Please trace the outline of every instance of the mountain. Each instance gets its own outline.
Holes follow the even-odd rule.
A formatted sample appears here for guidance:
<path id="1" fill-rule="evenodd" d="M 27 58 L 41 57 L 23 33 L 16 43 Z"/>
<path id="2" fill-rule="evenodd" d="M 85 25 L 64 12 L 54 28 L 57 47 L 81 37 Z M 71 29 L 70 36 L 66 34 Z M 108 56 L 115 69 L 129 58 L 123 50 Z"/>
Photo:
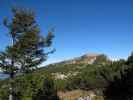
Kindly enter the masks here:
<path id="1" fill-rule="evenodd" d="M 98 89 L 96 88 L 98 87 L 102 88 L 105 86 L 103 80 L 104 79 L 99 78 L 99 72 L 101 69 L 101 67 L 98 67 L 102 64 L 108 63 L 108 60 L 106 56 L 102 54 L 92 54 L 88 53 L 88 54 L 81 55 L 80 57 L 75 57 L 72 59 L 64 61 L 57 63 L 51 64 L 40 68 L 36 70 L 29 74 L 23 75 L 17 75 L 19 76 L 15 78 L 14 82 L 16 87 L 21 90 L 24 97 L 26 97 L 26 99 L 24 100 L 27 100 L 31 98 L 30 97 L 27 99 L 27 95 L 30 95 L 31 95 L 32 91 L 33 83 L 36 84 L 38 84 L 34 86 L 38 89 L 40 89 L 40 86 L 45 78 L 48 76 L 53 77 L 56 88 L 59 93 L 60 97 L 64 98 L 64 99 L 61 100 L 67 100 L 69 99 L 65 99 L 67 95 L 63 93 L 62 91 L 67 91 L 67 94 L 69 94 L 69 92 L 72 97 L 70 90 L 72 90 L 72 93 L 74 93 L 78 91 L 78 95 L 77 96 L 79 97 L 81 92 L 83 91 L 84 93 L 84 90 L 80 91 L 74 89 Z M 8 79 L 6 80 L 2 80 L 0 84 L 0 91 L 3 91 L 2 88 L 8 87 L 9 80 Z M 7 78 L 7 75 L 0 73 L 0 78 L 2 79 Z M 62 97 L 62 95 L 66 95 L 65 97 Z M 4 90 L 6 91 L 5 88 Z M 94 90 L 90 90 L 92 91 Z M 1 98 L 1 94 L 0 96 Z M 99 98 L 98 100 L 100 100 Z M 61 92 L 61 95 L 60 93 Z"/>
<path id="2" fill-rule="evenodd" d="M 97 63 L 103 64 L 108 62 L 108 60 L 107 56 L 103 55 L 103 54 L 87 53 L 83 55 L 82 55 L 79 57 L 75 57 L 71 59 L 63 61 L 56 63 L 51 64 L 40 68 L 37 70 L 41 71 L 46 70 L 51 73 L 60 74 L 58 73 L 63 73 L 67 74 L 66 73 L 70 75 L 70 72 L 74 72 L 74 74 L 78 73 L 78 71 L 82 69 L 83 67 L 84 69 L 84 65 L 92 64 L 96 63 L 99 64 Z M 6 74 L 2 74 L 4 73 L 0 72 L 0 79 L 4 79 L 10 77 Z M 61 77 L 65 77 L 64 74 L 61 74 Z"/>
<path id="3" fill-rule="evenodd" d="M 74 76 L 80 73 L 82 69 L 83 70 L 87 68 L 89 68 L 89 70 L 95 69 L 94 68 L 95 64 L 98 67 L 102 66 L 100 65 L 110 64 L 111 60 L 109 60 L 107 56 L 103 54 L 92 54 L 88 53 L 86 54 L 85 54 L 79 57 L 76 57 L 72 59 L 67 60 L 52 64 L 48 65 L 44 67 L 42 67 L 39 69 L 38 69 L 40 72 L 47 71 L 51 73 L 55 78 L 56 79 L 65 79 L 69 77 Z"/>
<path id="4" fill-rule="evenodd" d="M 57 64 L 62 64 L 60 63 L 64 64 L 90 64 L 94 63 L 94 62 L 99 55 L 100 54 L 96 54 L 88 53 L 86 54 L 85 54 L 79 57 L 75 57 L 72 59 L 67 60 L 59 62 L 59 63 L 54 63 Z"/>

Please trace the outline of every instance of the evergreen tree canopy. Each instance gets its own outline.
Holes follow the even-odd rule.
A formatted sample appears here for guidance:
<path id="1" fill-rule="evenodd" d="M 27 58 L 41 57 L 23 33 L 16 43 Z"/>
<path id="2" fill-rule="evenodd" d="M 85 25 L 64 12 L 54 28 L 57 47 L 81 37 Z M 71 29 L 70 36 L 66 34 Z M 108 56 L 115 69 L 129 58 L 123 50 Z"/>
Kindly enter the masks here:
<path id="1" fill-rule="evenodd" d="M 47 48 L 51 46 L 53 37 L 54 37 L 52 31 L 48 32 L 48 35 L 45 37 L 44 38 L 40 32 L 40 30 L 38 25 L 36 22 L 35 15 L 32 10 L 26 9 L 16 8 L 12 8 L 12 12 L 13 16 L 11 22 L 7 22 L 9 21 L 6 19 L 4 19 L 4 25 L 8 28 L 10 37 L 11 37 L 12 41 L 12 45 L 7 46 L 7 47 L 4 52 L 0 52 L 0 66 L 3 71 L 9 73 L 9 74 L 13 74 L 17 72 L 28 72 L 33 69 L 35 68 L 44 61 L 46 60 L 48 54 L 51 53 L 52 53 L 52 51 L 44 52 L 44 48 Z"/>
<path id="2" fill-rule="evenodd" d="M 133 65 L 133 53 L 131 53 L 131 54 L 128 58 L 127 63 L 126 61 L 127 65 L 129 65 L 131 68 Z"/>

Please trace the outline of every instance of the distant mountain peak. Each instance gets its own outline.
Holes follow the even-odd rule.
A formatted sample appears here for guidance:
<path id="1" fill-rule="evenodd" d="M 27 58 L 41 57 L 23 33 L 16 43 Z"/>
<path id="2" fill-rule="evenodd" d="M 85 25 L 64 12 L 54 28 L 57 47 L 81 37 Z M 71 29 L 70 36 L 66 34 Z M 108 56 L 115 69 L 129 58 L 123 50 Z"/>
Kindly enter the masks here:
<path id="1" fill-rule="evenodd" d="M 67 60 L 61 62 L 59 63 L 70 64 L 78 64 L 82 63 L 87 64 L 91 64 L 95 61 L 97 56 L 100 56 L 98 54 L 94 53 L 87 53 L 79 57 L 74 57 L 73 59 Z"/>
<path id="2" fill-rule="evenodd" d="M 100 54 L 92 53 L 87 53 L 82 56 L 89 57 L 95 57 L 99 55 Z"/>

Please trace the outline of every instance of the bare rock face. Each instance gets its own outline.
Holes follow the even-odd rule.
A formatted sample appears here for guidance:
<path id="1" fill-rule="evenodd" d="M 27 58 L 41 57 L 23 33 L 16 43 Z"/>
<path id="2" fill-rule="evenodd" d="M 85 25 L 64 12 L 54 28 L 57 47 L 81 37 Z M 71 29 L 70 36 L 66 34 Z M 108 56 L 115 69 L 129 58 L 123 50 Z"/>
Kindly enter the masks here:
<path id="1" fill-rule="evenodd" d="M 67 60 L 63 62 L 66 64 L 91 64 L 95 61 L 97 56 L 98 56 L 98 54 L 86 53 L 88 54 L 84 54 L 83 56 L 72 58 L 74 59 Z"/>
<path id="2" fill-rule="evenodd" d="M 107 63 L 110 63 L 111 61 L 106 55 L 102 54 L 91 53 L 87 53 L 79 57 L 75 57 L 72 59 L 67 60 L 56 63 L 55 63 L 52 65 L 59 64 L 102 64 L 103 65 Z"/>
<path id="3" fill-rule="evenodd" d="M 95 54 L 90 53 L 86 54 L 82 56 L 81 57 L 81 63 L 92 64 L 96 59 L 98 55 L 99 54 Z"/>

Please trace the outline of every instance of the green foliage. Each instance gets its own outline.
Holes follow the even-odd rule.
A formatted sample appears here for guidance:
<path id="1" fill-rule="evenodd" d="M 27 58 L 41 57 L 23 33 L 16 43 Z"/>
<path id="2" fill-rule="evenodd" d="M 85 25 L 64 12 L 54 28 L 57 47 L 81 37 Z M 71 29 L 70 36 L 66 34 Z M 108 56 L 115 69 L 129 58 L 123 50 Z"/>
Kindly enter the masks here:
<path id="1" fill-rule="evenodd" d="M 118 60 L 120 61 L 115 61 L 108 65 L 109 64 L 102 66 L 104 67 L 101 67 L 99 71 L 101 76 L 104 77 L 102 78 L 106 80 L 104 81 L 108 81 L 113 80 L 114 76 L 116 76 L 120 77 L 120 74 L 121 70 L 122 72 L 126 69 L 128 69 L 128 67 L 129 66 L 125 65 L 125 61 L 123 60 Z"/>
<path id="2" fill-rule="evenodd" d="M 13 86 L 15 91 L 14 92 L 14 98 L 22 98 L 17 100 L 32 100 L 32 96 L 36 94 L 41 87 L 42 89 L 44 78 L 48 77 L 52 77 L 46 72 L 42 74 L 39 73 L 39 72 L 36 72 L 28 74 L 15 77 L 13 83 L 14 81 Z M 9 92 L 8 86 L 7 83 L 9 83 L 10 80 L 4 80 L 2 86 L 0 88 L 0 98 L 4 98 L 8 98 Z M 4 99 L 6 100 L 8 100 L 8 99 Z M 1 99 L 3 100 L 5 100 L 3 99 Z"/>
<path id="3" fill-rule="evenodd" d="M 99 68 L 95 65 L 89 65 L 87 66 L 83 69 L 80 71 L 80 73 L 73 77 L 69 78 L 69 83 L 67 84 L 69 84 L 67 88 L 68 89 L 72 90 L 73 89 L 81 89 L 88 90 L 97 88 L 102 87 L 103 84 L 104 86 L 103 82 L 102 77 L 100 77 L 98 72 Z"/>
<path id="4" fill-rule="evenodd" d="M 14 86 L 16 93 L 18 97 L 21 96 L 21 99 L 24 100 L 32 100 L 32 96 L 33 97 L 43 96 L 48 92 L 49 95 L 54 93 L 57 94 L 57 91 L 66 91 L 70 90 L 79 89 L 87 90 L 94 89 L 100 93 L 97 94 L 102 94 L 101 90 L 105 89 L 103 93 L 104 93 L 104 95 L 107 99 L 108 100 L 119 100 L 118 98 L 116 99 L 114 98 L 112 99 L 112 97 L 120 97 L 123 92 L 123 99 L 127 94 L 124 95 L 123 86 L 125 90 L 129 94 L 131 94 L 132 93 L 130 89 L 132 89 L 132 79 L 132 66 L 128 63 L 128 60 L 117 60 L 119 61 L 114 61 L 110 63 L 101 65 L 99 67 L 99 64 L 91 64 L 93 65 L 87 64 L 56 64 L 50 65 L 46 67 L 41 68 L 35 71 L 30 74 L 16 76 L 18 77 L 14 78 Z M 8 88 L 9 87 L 7 83 L 10 81 L 8 79 L 0 82 L 1 83 L 0 90 L 0 98 L 5 98 L 5 99 L 2 100 L 7 100 L 6 98 L 9 93 Z M 63 79 L 54 79 L 51 83 L 51 78 L 49 80 L 49 76 L 54 78 L 53 73 L 60 73 L 66 75 L 70 74 L 74 74 L 75 72 L 78 74 L 68 76 L 67 78 Z M 48 78 L 47 82 L 46 83 L 46 78 Z M 54 88 L 52 89 L 47 89 L 49 88 Z M 98 100 L 99 100 L 99 98 L 95 98 Z M 116 91 L 117 91 L 117 93 L 113 92 Z M 104 98 L 100 98 L 101 100 Z M 130 63 L 132 63 L 131 60 Z M 50 90 L 49 92 L 47 91 Z M 45 83 L 45 87 L 44 85 Z M 119 94 L 118 92 L 119 90 Z"/>
<path id="5" fill-rule="evenodd" d="M 7 88 L 1 88 L 0 91 L 0 100 L 8 100 L 9 96 L 8 98 L 9 92 Z"/>
<path id="6" fill-rule="evenodd" d="M 9 75 L 11 79 L 10 83 L 10 95 L 12 95 L 14 100 L 20 100 L 21 97 L 22 99 L 23 93 L 24 92 L 28 92 L 29 97 L 30 96 L 33 94 L 33 90 L 35 93 L 38 84 L 36 85 L 33 80 L 27 81 L 30 82 L 30 86 L 25 80 L 25 77 L 23 81 L 23 77 L 21 80 L 16 78 L 14 81 L 14 77 L 19 74 L 28 73 L 32 71 L 38 67 L 42 62 L 46 60 L 49 53 L 53 53 L 53 50 L 51 51 L 44 52 L 44 49 L 50 47 L 52 43 L 53 36 L 53 32 L 51 31 L 49 31 L 47 36 L 45 37 L 41 35 L 39 27 L 36 21 L 34 12 L 28 9 L 25 9 L 13 7 L 12 9 L 12 13 L 13 15 L 10 22 L 6 19 L 5 18 L 3 22 L 6 27 L 7 27 L 10 38 L 12 41 L 11 45 L 7 46 L 5 50 L 1 52 L 0 53 L 0 67 L 4 73 L 9 74 Z M 27 87 L 26 89 L 25 91 L 25 87 Z M 33 86 L 34 83 L 34 88 Z"/>
<path id="7" fill-rule="evenodd" d="M 128 58 L 126 64 L 130 66 L 131 68 L 133 65 L 133 53 L 131 53 L 131 54 Z"/>
<path id="8" fill-rule="evenodd" d="M 54 82 L 50 77 L 46 77 L 44 80 L 43 87 L 40 89 L 38 91 L 34 96 L 33 94 L 33 100 L 59 100 L 59 98 L 57 94 L 57 90 L 55 88 Z"/>
<path id="9" fill-rule="evenodd" d="M 57 72 L 61 73 L 66 74 L 70 72 L 79 71 L 88 65 L 89 64 L 56 64 L 54 65 L 50 65 L 46 67 L 48 68 L 44 69 L 48 71 L 51 73 L 59 73 Z M 42 70 L 43 70 L 43 69 L 42 68 Z"/>
<path id="10" fill-rule="evenodd" d="M 4 23 L 7 28 L 8 28 L 9 32 L 10 35 L 13 42 L 11 46 L 10 44 L 5 50 L 5 51 L 0 53 L 0 67 L 5 71 L 11 73 L 16 73 L 16 71 L 23 72 L 27 72 L 35 68 L 44 61 L 46 60 L 48 54 L 52 52 L 53 51 L 44 52 L 44 47 L 46 48 L 51 46 L 52 40 L 54 36 L 53 35 L 51 31 L 50 31 L 46 37 L 44 37 L 40 34 L 40 30 L 39 27 L 36 22 L 35 15 L 33 12 L 33 11 L 26 9 L 14 8 L 12 9 L 13 17 L 11 23 L 7 23 L 9 22 L 6 20 L 4 20 Z"/>
<path id="11" fill-rule="evenodd" d="M 133 62 L 132 57 L 133 59 L 132 53 L 131 56 L 128 57 L 127 61 L 121 60 L 114 63 L 113 64 L 112 68 L 113 68 L 112 78 L 111 79 L 107 77 L 107 74 L 103 73 L 102 74 L 102 75 L 107 82 L 108 84 L 104 91 L 105 100 L 132 100 L 133 96 L 133 78 L 132 80 L 133 73 L 132 60 Z"/>
<path id="12" fill-rule="evenodd" d="M 69 82 L 68 81 L 70 80 L 66 79 L 63 80 L 57 79 L 54 81 L 56 87 L 58 91 L 65 91 L 67 88 Z"/>
<path id="13" fill-rule="evenodd" d="M 110 81 L 108 86 L 107 87 L 104 92 L 105 98 L 105 100 L 132 100 L 133 96 L 133 90 L 132 92 L 133 88 L 133 77 L 132 79 L 133 73 L 133 68 L 129 68 L 129 69 L 124 72 L 126 73 L 121 72 L 121 78 L 120 78 L 117 76 L 115 76 L 113 81 Z"/>

